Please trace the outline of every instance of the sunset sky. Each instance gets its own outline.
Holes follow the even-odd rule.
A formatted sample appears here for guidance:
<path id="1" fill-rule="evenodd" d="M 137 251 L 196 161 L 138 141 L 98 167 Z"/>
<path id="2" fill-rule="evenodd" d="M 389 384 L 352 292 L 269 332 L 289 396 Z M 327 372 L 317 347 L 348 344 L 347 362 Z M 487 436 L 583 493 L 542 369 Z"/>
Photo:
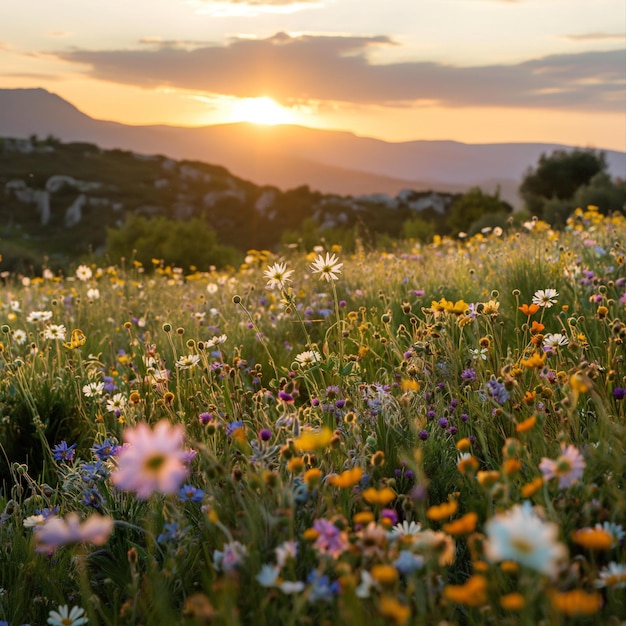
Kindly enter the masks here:
<path id="1" fill-rule="evenodd" d="M 553 142 L 626 151 L 626 2 L 620 0 L 219 0 L 0 0 L 0 88 L 42 87 L 61 96 L 92 117 L 134 124 L 163 123 L 192 126 L 247 120 L 264 123 L 289 123 L 344 130 L 388 140 L 447 139 L 476 143 L 522 141 Z"/>

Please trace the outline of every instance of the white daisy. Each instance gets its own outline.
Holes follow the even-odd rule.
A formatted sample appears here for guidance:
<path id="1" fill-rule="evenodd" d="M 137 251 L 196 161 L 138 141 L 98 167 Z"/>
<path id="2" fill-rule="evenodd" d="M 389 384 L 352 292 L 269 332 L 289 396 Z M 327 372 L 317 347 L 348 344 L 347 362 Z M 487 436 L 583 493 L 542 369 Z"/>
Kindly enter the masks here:
<path id="1" fill-rule="evenodd" d="M 83 282 L 88 280 L 92 277 L 93 273 L 90 267 L 86 265 L 79 265 L 76 271 L 76 277 Z"/>
<path id="2" fill-rule="evenodd" d="M 84 617 L 83 616 L 85 612 L 83 608 L 75 606 L 70 610 L 67 604 L 58 607 L 58 610 L 50 610 L 47 623 L 53 626 L 80 626 L 88 622 L 88 618 Z"/>
<path id="3" fill-rule="evenodd" d="M 344 263 L 339 263 L 335 254 L 326 253 L 325 257 L 321 254 L 318 255 L 310 267 L 312 272 L 320 274 L 320 280 L 324 279 L 329 282 L 332 280 L 338 280 L 338 274 L 340 274 Z"/>
<path id="4" fill-rule="evenodd" d="M 541 307 L 549 308 L 556 304 L 556 299 L 559 295 L 556 289 L 550 288 L 549 289 L 541 290 L 536 291 L 532 298 L 532 303 L 536 304 Z"/>
<path id="5" fill-rule="evenodd" d="M 15 343 L 19 345 L 23 345 L 25 343 L 27 339 L 27 335 L 25 331 L 20 329 L 17 329 L 13 331 L 12 335 L 12 339 Z"/>
<path id="6" fill-rule="evenodd" d="M 188 355 L 184 355 L 179 358 L 176 363 L 176 367 L 182 370 L 190 369 L 196 365 L 200 361 L 200 356 L 195 354 L 190 354 Z"/>
<path id="7" fill-rule="evenodd" d="M 264 272 L 265 277 L 268 279 L 267 286 L 270 289 L 284 289 L 287 282 L 291 282 L 291 276 L 294 272 L 294 270 L 287 270 L 287 266 L 286 263 L 279 263 L 277 262 L 270 266 Z"/>
<path id="8" fill-rule="evenodd" d="M 61 325 L 51 324 L 44 329 L 44 338 L 52 340 L 59 340 L 64 341 L 66 338 L 66 330 L 65 326 Z"/>

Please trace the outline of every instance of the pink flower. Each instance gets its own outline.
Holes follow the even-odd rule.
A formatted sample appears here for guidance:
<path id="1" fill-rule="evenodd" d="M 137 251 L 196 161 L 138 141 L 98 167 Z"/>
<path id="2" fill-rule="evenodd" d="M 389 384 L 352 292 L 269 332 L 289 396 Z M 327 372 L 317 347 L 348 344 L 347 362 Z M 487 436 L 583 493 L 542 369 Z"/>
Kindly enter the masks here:
<path id="1" fill-rule="evenodd" d="M 81 524 L 77 513 L 71 513 L 65 518 L 54 516 L 48 517 L 42 525 L 35 527 L 36 552 L 43 553 L 50 555 L 53 551 L 62 546 L 71 543 L 78 543 L 85 542 L 97 545 L 103 545 L 108 539 L 113 529 L 114 520 L 110 517 L 97 514 L 93 514 Z"/>
<path id="2" fill-rule="evenodd" d="M 328 554 L 334 558 L 339 557 L 348 547 L 347 533 L 342 531 L 333 524 L 327 520 L 322 518 L 314 521 L 313 528 L 319 533 L 314 545 L 319 552 Z"/>
<path id="3" fill-rule="evenodd" d="M 146 499 L 154 492 L 166 494 L 176 493 L 188 474 L 187 462 L 192 458 L 188 450 L 182 448 L 184 433 L 182 426 L 172 426 L 167 420 L 160 420 L 152 431 L 146 423 L 139 423 L 135 428 L 129 428 L 124 431 L 124 440 L 127 445 L 120 448 L 116 456 L 117 470 L 111 475 L 111 479 L 116 488 L 122 491 L 134 492 L 139 498 Z"/>
<path id="4" fill-rule="evenodd" d="M 555 460 L 550 459 L 543 457 L 539 465 L 539 468 L 543 475 L 544 479 L 548 480 L 555 477 L 559 477 L 559 488 L 565 488 L 570 486 L 582 477 L 586 463 L 580 451 L 574 446 L 561 444 L 562 454 Z"/>

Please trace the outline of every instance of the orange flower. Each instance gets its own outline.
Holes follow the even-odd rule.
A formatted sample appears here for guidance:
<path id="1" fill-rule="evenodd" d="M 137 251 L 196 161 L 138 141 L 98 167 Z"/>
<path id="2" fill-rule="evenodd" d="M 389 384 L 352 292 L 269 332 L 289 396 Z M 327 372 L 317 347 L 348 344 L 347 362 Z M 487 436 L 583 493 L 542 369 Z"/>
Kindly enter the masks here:
<path id="1" fill-rule="evenodd" d="M 500 597 L 500 606 L 504 609 L 510 611 L 517 611 L 522 609 L 525 605 L 525 600 L 523 596 L 519 593 L 513 592 Z"/>
<path id="2" fill-rule="evenodd" d="M 384 586 L 389 586 L 394 584 L 398 578 L 398 572 L 392 565 L 382 564 L 378 564 L 371 567 L 370 573 L 373 579 L 378 583 Z"/>
<path id="3" fill-rule="evenodd" d="M 463 585 L 449 585 L 444 588 L 443 593 L 446 598 L 452 602 L 467 606 L 476 607 L 486 603 L 487 599 L 487 579 L 483 576 L 477 575 L 473 575 Z"/>
<path id="4" fill-rule="evenodd" d="M 364 526 L 373 521 L 374 521 L 374 514 L 370 511 L 361 511 L 363 512 L 356 513 L 353 518 L 354 525 L 362 525 Z"/>
<path id="5" fill-rule="evenodd" d="M 608 550 L 613 546 L 614 540 L 612 535 L 601 527 L 591 528 L 587 527 L 574 532 L 572 536 L 572 540 L 583 547 L 590 550 Z"/>
<path id="6" fill-rule="evenodd" d="M 440 521 L 450 517 L 456 512 L 458 508 L 458 504 L 456 500 L 451 500 L 448 502 L 437 505 L 432 506 L 427 510 L 426 514 L 428 518 L 434 521 Z"/>
<path id="7" fill-rule="evenodd" d="M 471 443 L 470 439 L 466 437 L 461 439 L 456 443 L 456 447 L 458 451 L 464 452 L 468 451 L 471 447 Z"/>
<path id="8" fill-rule="evenodd" d="M 535 321 L 533 321 L 530 331 L 531 331 L 531 334 L 536 334 L 540 333 L 545 329 L 545 325 L 539 322 Z"/>
<path id="9" fill-rule="evenodd" d="M 478 516 L 475 512 L 471 512 L 449 523 L 443 525 L 443 530 L 447 533 L 453 535 L 465 535 L 474 532 L 478 518 Z"/>
<path id="10" fill-rule="evenodd" d="M 602 605 L 602 598 L 601 594 L 594 592 L 588 593 L 580 589 L 575 589 L 570 591 L 552 594 L 550 599 L 552 604 L 555 609 L 568 616 L 589 615 L 597 613 L 600 609 Z"/>
<path id="11" fill-rule="evenodd" d="M 386 487 L 378 491 L 376 488 L 368 488 L 362 493 L 363 497 L 368 503 L 372 504 L 385 506 L 396 498 L 396 493 L 390 488 Z"/>
<path id="12" fill-rule="evenodd" d="M 408 606 L 401 603 L 394 597 L 388 596 L 381 596 L 379 603 L 379 612 L 383 617 L 387 617 L 393 620 L 397 626 L 404 626 L 407 622 L 410 616 L 410 609 Z"/>
<path id="13" fill-rule="evenodd" d="M 522 432 L 526 432 L 532 429 L 536 423 L 536 416 L 532 416 L 519 423 L 515 427 L 516 432 L 520 433 Z"/>
<path id="14" fill-rule="evenodd" d="M 543 481 L 542 477 L 537 477 L 531 482 L 526 484 L 521 487 L 521 493 L 524 498 L 528 498 L 535 494 L 543 485 Z"/>
<path id="15" fill-rule="evenodd" d="M 521 469 L 522 465 L 521 460 L 514 458 L 509 458 L 504 461 L 502 466 L 503 470 L 506 475 L 510 475 L 515 473 Z"/>
<path id="16" fill-rule="evenodd" d="M 492 488 L 498 481 L 500 477 L 500 473 L 497 471 L 478 471 L 477 474 L 477 479 L 482 488 L 488 489 Z"/>
<path id="17" fill-rule="evenodd" d="M 469 453 L 462 453 L 459 457 L 457 464 L 457 467 L 460 473 L 464 474 L 468 473 L 472 473 L 478 470 L 479 466 L 479 462 L 474 456 Z"/>
<path id="18" fill-rule="evenodd" d="M 330 477 L 329 481 L 332 485 L 343 488 L 349 488 L 359 483 L 363 475 L 363 470 L 359 467 L 354 467 L 347 470 L 338 475 Z"/>
<path id="19" fill-rule="evenodd" d="M 519 307 L 518 307 L 521 312 L 525 315 L 529 317 L 535 314 L 539 309 L 539 305 L 532 303 L 534 304 L 527 305 L 529 304 L 523 304 Z"/>
<path id="20" fill-rule="evenodd" d="M 305 472 L 304 477 L 304 481 L 308 486 L 312 486 L 316 485 L 320 482 L 322 474 L 321 470 L 318 468 L 311 468 Z"/>

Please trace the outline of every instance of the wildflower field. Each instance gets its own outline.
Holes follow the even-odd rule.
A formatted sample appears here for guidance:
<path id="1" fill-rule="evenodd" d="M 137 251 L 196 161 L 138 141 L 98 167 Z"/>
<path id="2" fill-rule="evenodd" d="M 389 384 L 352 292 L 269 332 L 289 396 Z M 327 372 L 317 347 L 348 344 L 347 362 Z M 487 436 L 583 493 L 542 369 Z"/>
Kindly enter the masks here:
<path id="1" fill-rule="evenodd" d="M 154 262 L 154 267 L 81 265 L 69 276 L 2 276 L 0 384 L 0 624 L 128 625 L 216 624 L 519 625 L 622 624 L 626 621 L 626 218 L 602 216 L 593 207 L 575 212 L 561 233 L 536 220 L 518 231 L 484 233 L 467 240 L 436 239 L 430 245 L 399 244 L 393 252 L 362 252 L 348 256 L 339 249 L 291 250 L 283 256 L 253 251 L 238 270 L 189 273 Z"/>

